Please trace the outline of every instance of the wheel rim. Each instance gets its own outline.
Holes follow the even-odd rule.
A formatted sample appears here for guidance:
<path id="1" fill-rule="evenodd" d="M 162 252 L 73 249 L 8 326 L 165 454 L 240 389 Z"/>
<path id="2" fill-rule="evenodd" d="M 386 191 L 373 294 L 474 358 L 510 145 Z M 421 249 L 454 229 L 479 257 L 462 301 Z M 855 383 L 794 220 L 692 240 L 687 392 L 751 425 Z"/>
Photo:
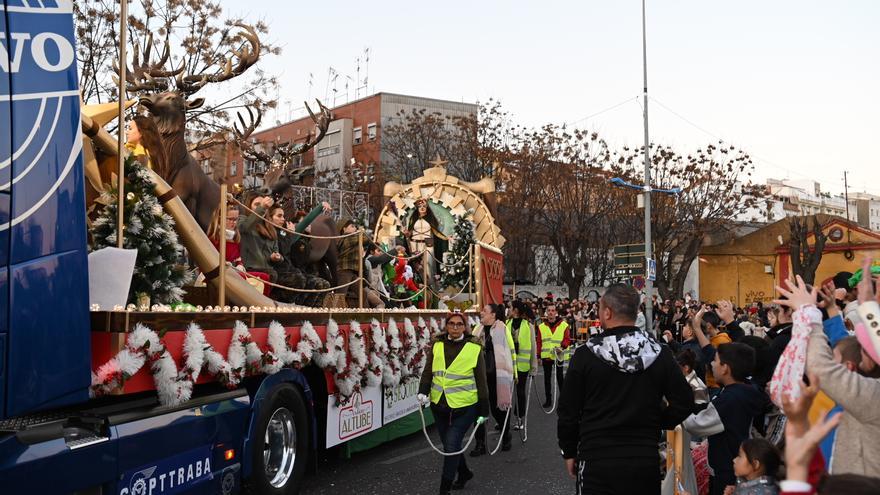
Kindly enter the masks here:
<path id="1" fill-rule="evenodd" d="M 293 473 L 296 455 L 296 429 L 293 415 L 287 408 L 281 407 L 274 411 L 266 427 L 263 455 L 266 478 L 273 487 L 278 488 L 284 487 Z"/>

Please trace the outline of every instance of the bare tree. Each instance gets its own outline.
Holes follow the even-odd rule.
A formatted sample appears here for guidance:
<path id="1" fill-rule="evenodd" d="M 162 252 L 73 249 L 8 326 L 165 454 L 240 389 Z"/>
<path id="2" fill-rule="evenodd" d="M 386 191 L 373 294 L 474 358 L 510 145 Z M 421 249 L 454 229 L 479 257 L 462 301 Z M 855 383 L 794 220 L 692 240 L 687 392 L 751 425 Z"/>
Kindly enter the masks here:
<path id="1" fill-rule="evenodd" d="M 734 147 L 720 143 L 706 146 L 687 156 L 680 155 L 669 146 L 651 145 L 652 183 L 655 188 L 680 188 L 681 194 L 652 194 L 652 226 L 653 256 L 657 265 L 656 286 L 663 298 L 681 297 L 687 274 L 705 239 L 711 233 L 730 229 L 738 216 L 754 207 L 763 196 L 762 189 L 752 186 L 750 179 L 754 166 L 748 154 Z M 636 182 L 643 181 L 642 157 L 644 147 L 636 150 L 624 149 L 624 154 L 620 159 L 627 177 Z M 628 228 L 632 237 L 638 239 L 642 230 L 642 215 L 637 213 L 628 217 L 631 222 Z"/>
<path id="2" fill-rule="evenodd" d="M 790 219 L 790 240 L 789 244 L 790 250 L 792 270 L 794 276 L 800 275 L 806 283 L 811 284 L 815 283 L 815 273 L 821 261 L 827 237 L 823 231 L 823 226 L 819 221 L 816 215 L 812 215 L 812 229 L 808 228 L 810 217 L 794 217 Z M 811 232 L 814 238 L 812 249 L 808 242 L 808 237 Z"/>
<path id="3" fill-rule="evenodd" d="M 415 108 L 397 113 L 392 123 L 383 128 L 382 140 L 383 152 L 391 159 L 381 166 L 386 179 L 407 183 L 420 176 L 426 164 L 439 155 L 448 161 L 447 168 L 452 175 L 468 181 L 476 181 L 483 177 L 495 175 L 495 164 L 504 161 L 513 132 L 509 117 L 497 100 L 490 100 L 485 104 L 480 105 L 477 115 L 455 116 Z"/>
<path id="4" fill-rule="evenodd" d="M 551 125 L 528 133 L 523 137 L 524 143 L 520 153 L 529 157 L 530 174 L 519 174 L 519 178 L 533 183 L 507 184 L 512 188 L 524 188 L 524 200 L 534 214 L 529 220 L 527 235 L 536 235 L 552 248 L 558 260 L 560 281 L 568 287 L 570 297 L 578 297 L 581 288 L 591 275 L 590 268 L 596 258 L 609 256 L 609 240 L 607 235 L 613 218 L 620 207 L 621 193 L 609 187 L 607 183 L 613 166 L 612 153 L 608 146 L 596 133 Z"/>
<path id="5" fill-rule="evenodd" d="M 203 149 L 226 142 L 230 128 L 230 111 L 248 106 L 258 108 L 273 108 L 276 102 L 272 95 L 276 87 L 276 80 L 255 67 L 244 77 L 238 77 L 254 66 L 261 55 L 281 53 L 278 48 L 259 40 L 259 36 L 268 33 L 268 26 L 262 22 L 246 24 L 243 18 L 225 16 L 218 2 L 207 0 L 135 0 L 130 6 L 128 24 L 130 73 L 127 78 L 127 97 L 138 97 L 151 92 L 174 89 L 189 97 L 208 84 L 237 78 L 234 83 L 226 85 L 222 93 L 212 94 L 216 101 L 198 108 L 192 106 L 187 113 L 187 129 L 191 150 Z M 119 23 L 118 0 L 78 0 L 75 4 L 78 61 L 81 69 L 80 85 L 85 103 L 114 101 L 119 98 L 115 78 L 118 55 Z"/>

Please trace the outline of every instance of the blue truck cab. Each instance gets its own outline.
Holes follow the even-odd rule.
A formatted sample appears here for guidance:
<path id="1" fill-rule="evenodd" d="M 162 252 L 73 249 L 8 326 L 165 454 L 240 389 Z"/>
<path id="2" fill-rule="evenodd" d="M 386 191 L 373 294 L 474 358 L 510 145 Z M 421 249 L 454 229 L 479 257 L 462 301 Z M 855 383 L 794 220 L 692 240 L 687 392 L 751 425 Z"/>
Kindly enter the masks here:
<path id="1" fill-rule="evenodd" d="M 253 378 L 238 390 L 204 386 L 187 402 L 175 408 L 161 407 L 153 394 L 90 399 L 91 361 L 87 244 L 80 111 L 72 0 L 0 0 L 0 305 L 0 490 L 3 494 L 98 493 L 125 495 L 163 495 L 177 493 L 236 493 L 245 480 L 256 493 L 295 493 L 316 439 L 310 386 L 301 372 L 288 369 L 266 378 Z"/>

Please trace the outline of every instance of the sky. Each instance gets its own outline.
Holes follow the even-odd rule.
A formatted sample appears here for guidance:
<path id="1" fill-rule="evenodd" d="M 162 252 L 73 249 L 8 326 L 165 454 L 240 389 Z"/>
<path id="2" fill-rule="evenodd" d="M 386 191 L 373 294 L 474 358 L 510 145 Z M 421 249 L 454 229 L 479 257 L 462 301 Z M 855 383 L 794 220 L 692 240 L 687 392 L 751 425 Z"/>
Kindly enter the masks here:
<path id="1" fill-rule="evenodd" d="M 227 13 L 270 24 L 269 41 L 283 48 L 280 56 L 263 59 L 263 69 L 280 77 L 280 111 L 267 121 L 283 120 L 308 97 L 325 99 L 329 67 L 339 72 L 337 105 L 345 101 L 344 75 L 356 79 L 356 59 L 370 48 L 368 87 L 360 96 L 381 91 L 468 102 L 499 99 L 517 122 L 532 126 L 567 123 L 596 131 L 614 146 L 643 144 L 641 2 L 634 0 L 531 1 L 449 0 L 443 2 L 367 1 L 286 2 L 279 0 L 220 0 Z M 880 3 L 875 0 L 828 2 L 805 0 L 647 0 L 647 40 L 650 140 L 671 145 L 684 154 L 721 139 L 751 153 L 758 178 L 812 179 L 821 183 L 823 192 L 843 192 L 843 171 L 849 171 L 849 190 L 880 194 L 880 156 L 876 151 L 880 130 L 880 29 Z M 356 95 L 351 82 L 349 100 Z"/>

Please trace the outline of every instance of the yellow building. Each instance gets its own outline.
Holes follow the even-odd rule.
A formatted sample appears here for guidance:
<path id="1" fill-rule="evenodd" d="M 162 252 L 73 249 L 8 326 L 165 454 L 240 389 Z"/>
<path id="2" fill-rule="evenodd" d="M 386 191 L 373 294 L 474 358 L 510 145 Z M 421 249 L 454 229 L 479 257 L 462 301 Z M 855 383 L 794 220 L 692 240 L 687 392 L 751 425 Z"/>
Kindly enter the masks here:
<path id="1" fill-rule="evenodd" d="M 708 301 L 727 299 L 741 306 L 755 301 L 770 302 L 776 297 L 775 287 L 791 275 L 790 230 L 790 218 L 785 218 L 748 234 L 720 244 L 703 247 L 699 257 L 699 275 L 700 299 Z M 841 271 L 855 272 L 861 266 L 861 261 L 866 255 L 880 260 L 880 234 L 866 230 L 854 223 L 839 217 L 819 214 L 817 218 L 827 238 L 820 264 L 816 273 L 815 283 L 823 283 Z M 810 232 L 806 242 L 812 248 L 814 244 L 814 235 Z"/>

